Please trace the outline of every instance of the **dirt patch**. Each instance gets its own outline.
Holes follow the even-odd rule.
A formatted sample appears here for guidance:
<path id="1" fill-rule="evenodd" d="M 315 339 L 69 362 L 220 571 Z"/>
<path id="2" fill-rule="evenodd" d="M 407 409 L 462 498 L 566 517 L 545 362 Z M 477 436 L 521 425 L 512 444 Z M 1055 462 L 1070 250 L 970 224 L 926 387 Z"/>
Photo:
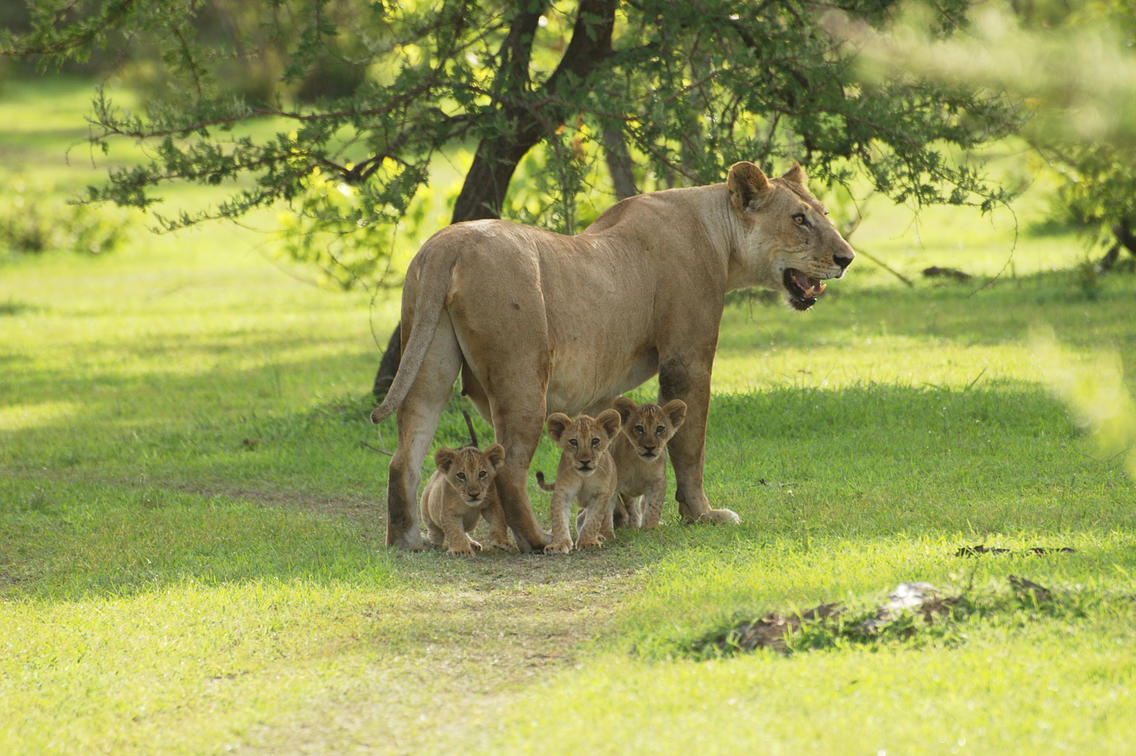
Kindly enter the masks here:
<path id="1" fill-rule="evenodd" d="M 770 613 L 702 637 L 690 644 L 689 652 L 697 658 L 712 658 L 765 649 L 786 655 L 801 651 L 853 644 L 872 644 L 895 640 L 908 641 L 923 637 L 945 637 L 956 635 L 959 624 L 971 617 L 1014 612 L 1040 612 L 1048 614 L 1079 614 L 1075 595 L 1058 593 L 1025 577 L 1009 575 L 1009 592 L 982 593 L 942 590 L 924 582 L 901 583 L 889 596 L 888 602 L 856 612 L 839 603 L 825 603 L 794 613 Z"/>

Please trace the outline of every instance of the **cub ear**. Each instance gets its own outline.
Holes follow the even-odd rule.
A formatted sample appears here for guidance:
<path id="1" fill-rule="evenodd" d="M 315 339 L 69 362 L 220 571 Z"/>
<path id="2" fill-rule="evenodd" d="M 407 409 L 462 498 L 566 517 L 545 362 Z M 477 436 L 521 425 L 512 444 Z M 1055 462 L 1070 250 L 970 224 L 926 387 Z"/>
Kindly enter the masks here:
<path id="1" fill-rule="evenodd" d="M 807 179 L 805 172 L 798 162 L 794 162 L 792 168 L 781 177 L 787 181 L 803 187 L 806 185 Z"/>
<path id="2" fill-rule="evenodd" d="M 503 465 L 505 456 L 505 448 L 500 444 L 493 444 L 485 449 L 484 453 L 486 457 L 495 470 L 499 469 Z"/>
<path id="3" fill-rule="evenodd" d="M 566 414 L 557 412 L 549 416 L 546 421 L 548 434 L 553 441 L 559 443 L 560 439 L 571 423 L 571 419 Z"/>
<path id="4" fill-rule="evenodd" d="M 620 415 L 622 423 L 627 423 L 630 416 L 637 408 L 636 403 L 626 397 L 620 396 L 614 400 L 613 407 Z"/>
<path id="5" fill-rule="evenodd" d="M 596 419 L 597 424 L 601 426 L 610 438 L 616 436 L 619 432 L 622 424 L 622 420 L 619 412 L 614 409 L 609 409 L 600 413 Z"/>
<path id="6" fill-rule="evenodd" d="M 676 430 L 683 422 L 687 411 L 687 405 L 682 400 L 676 399 L 665 404 L 662 408 L 663 412 L 667 417 Z"/>
<path id="7" fill-rule="evenodd" d="M 447 475 L 458 456 L 458 452 L 453 449 L 442 447 L 437 450 L 434 457 L 436 468 Z"/>
<path id="8" fill-rule="evenodd" d="M 767 177 L 758 166 L 752 163 L 743 161 L 734 164 L 729 170 L 727 181 L 731 201 L 735 209 L 740 212 L 757 210 L 769 197 L 772 191 L 772 186 Z"/>

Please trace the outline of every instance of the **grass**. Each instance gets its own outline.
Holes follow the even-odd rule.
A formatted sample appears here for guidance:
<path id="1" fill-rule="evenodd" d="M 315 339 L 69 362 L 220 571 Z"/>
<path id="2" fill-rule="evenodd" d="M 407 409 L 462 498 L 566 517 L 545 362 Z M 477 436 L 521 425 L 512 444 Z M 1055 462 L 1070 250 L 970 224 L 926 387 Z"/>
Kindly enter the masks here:
<path id="1" fill-rule="evenodd" d="M 493 553 L 466 560 L 383 548 L 386 466 L 366 396 L 382 343 L 397 314 L 397 300 L 313 289 L 279 268 L 256 233 L 221 226 L 156 238 L 138 226 L 123 251 L 100 258 L 60 253 L 4 259 L 0 273 L 0 753 L 382 752 L 627 753 L 1128 752 L 1135 705 L 1136 487 L 1125 471 L 1126 449 L 1100 446 L 1049 388 L 1053 367 L 1038 347 L 1038 329 L 1051 329 L 1073 368 L 1118 363 L 1122 392 L 1134 393 L 1136 337 L 1130 322 L 1136 280 L 1121 274 L 1085 284 L 1081 241 L 1067 235 L 1016 233 L 1007 212 L 988 220 L 961 210 L 927 213 L 916 230 L 907 213 L 873 202 L 854 240 L 914 281 L 912 289 L 865 258 L 809 313 L 745 302 L 727 310 L 717 359 L 707 452 L 708 495 L 743 516 L 739 528 L 681 526 L 672 502 L 658 532 L 628 532 L 600 551 L 563 558 Z M 948 633 L 779 654 L 768 651 L 704 660 L 696 643 L 743 620 L 832 602 L 877 606 L 900 581 L 926 581 L 948 590 L 1003 591 L 1011 573 L 1045 585 L 1064 598 L 1061 613 L 1010 604 L 967 617 Z M 6 88 L 3 142 L 21 159 L 5 169 L 65 188 L 83 184 L 59 158 L 83 99 L 82 84 L 55 83 L 40 97 Z M 927 263 L 965 269 L 974 283 L 942 285 L 918 276 Z M 439 443 L 463 443 L 466 430 L 456 401 L 438 430 Z M 1044 195 L 1032 192 L 1019 206 L 1019 231 L 1044 221 Z M 1008 547 L 1009 554 L 959 557 L 960 546 Z M 545 441 L 535 465 L 550 471 L 556 454 Z M 62 136 L 48 138 L 25 127 L 41 118 Z M 1031 546 L 1070 547 L 1074 553 L 1031 556 Z M 539 518 L 547 522 L 547 497 L 532 484 Z"/>

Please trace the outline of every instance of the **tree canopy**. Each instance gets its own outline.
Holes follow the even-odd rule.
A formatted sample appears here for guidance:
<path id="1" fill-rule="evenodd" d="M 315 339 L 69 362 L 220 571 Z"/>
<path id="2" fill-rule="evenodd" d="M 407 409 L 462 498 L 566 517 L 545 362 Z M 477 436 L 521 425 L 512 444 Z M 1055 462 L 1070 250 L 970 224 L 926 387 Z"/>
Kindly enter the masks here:
<path id="1" fill-rule="evenodd" d="M 662 187 L 722 181 L 727 165 L 744 158 L 772 168 L 797 159 L 819 181 L 841 185 L 860 175 L 896 202 L 973 204 L 986 210 L 1007 197 L 958 152 L 1011 132 L 1021 124 L 1020 111 L 997 92 L 896 70 L 886 77 L 865 76 L 858 65 L 859 45 L 830 30 L 848 22 L 883 28 L 895 21 L 900 5 L 889 0 L 727 2 L 723 0 L 582 0 L 578 2 L 283 0 L 254 4 L 221 0 L 31 0 L 25 30 L 0 37 L 0 51 L 51 65 L 101 52 L 104 66 L 121 68 L 145 59 L 150 72 L 142 104 L 127 110 L 100 87 L 93 102 L 91 142 L 105 149 L 117 139 L 148 144 L 149 160 L 111 169 L 104 184 L 90 188 L 87 199 L 150 208 L 167 182 L 186 181 L 231 188 L 226 200 L 208 208 L 158 216 L 162 228 L 173 229 L 215 218 L 237 219 L 261 207 L 287 205 L 282 237 L 291 255 L 317 265 L 339 285 L 374 284 L 386 272 L 392 234 L 421 220 L 420 201 L 436 159 L 458 161 L 465 178 L 453 204 L 452 221 L 503 216 L 575 232 L 596 212 L 589 203 Z M 968 0 L 935 3 L 928 26 L 939 37 L 964 24 Z M 533 162 L 523 186 L 511 181 L 524 159 Z"/>

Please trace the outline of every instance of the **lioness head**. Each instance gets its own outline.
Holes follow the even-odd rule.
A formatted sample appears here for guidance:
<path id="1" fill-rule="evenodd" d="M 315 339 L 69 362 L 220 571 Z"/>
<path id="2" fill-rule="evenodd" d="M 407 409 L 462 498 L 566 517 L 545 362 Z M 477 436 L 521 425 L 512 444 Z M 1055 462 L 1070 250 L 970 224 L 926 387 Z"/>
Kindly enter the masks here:
<path id="1" fill-rule="evenodd" d="M 614 403 L 614 409 L 619 412 L 622 422 L 622 433 L 631 443 L 633 448 L 640 458 L 646 461 L 657 460 L 663 452 L 667 443 L 685 419 L 687 407 L 683 401 L 675 399 L 662 406 L 651 402 L 646 402 L 640 405 L 625 397 L 618 397 Z"/>
<path id="2" fill-rule="evenodd" d="M 435 454 L 436 467 L 443 475 L 447 484 L 458 493 L 461 501 L 471 507 L 479 507 L 483 502 L 493 483 L 494 477 L 504 462 L 505 450 L 501 444 L 492 444 L 483 451 L 471 446 L 464 447 L 458 450 L 447 448 L 439 448 Z"/>
<path id="3" fill-rule="evenodd" d="M 812 306 L 825 290 L 824 279 L 841 278 L 856 254 L 828 217 L 827 209 L 807 190 L 805 173 L 797 163 L 781 178 L 769 179 L 754 163 L 738 162 L 730 168 L 727 181 L 732 208 L 742 221 L 744 254 L 760 286 L 785 292 L 790 304 L 800 311 Z"/>
<path id="4" fill-rule="evenodd" d="M 582 414 L 574 420 L 562 413 L 554 413 L 548 417 L 546 423 L 549 436 L 562 450 L 572 462 L 574 470 L 582 477 L 588 477 L 596 471 L 599 460 L 620 430 L 621 422 L 620 414 L 614 409 L 609 409 L 602 412 L 595 418 Z"/>

